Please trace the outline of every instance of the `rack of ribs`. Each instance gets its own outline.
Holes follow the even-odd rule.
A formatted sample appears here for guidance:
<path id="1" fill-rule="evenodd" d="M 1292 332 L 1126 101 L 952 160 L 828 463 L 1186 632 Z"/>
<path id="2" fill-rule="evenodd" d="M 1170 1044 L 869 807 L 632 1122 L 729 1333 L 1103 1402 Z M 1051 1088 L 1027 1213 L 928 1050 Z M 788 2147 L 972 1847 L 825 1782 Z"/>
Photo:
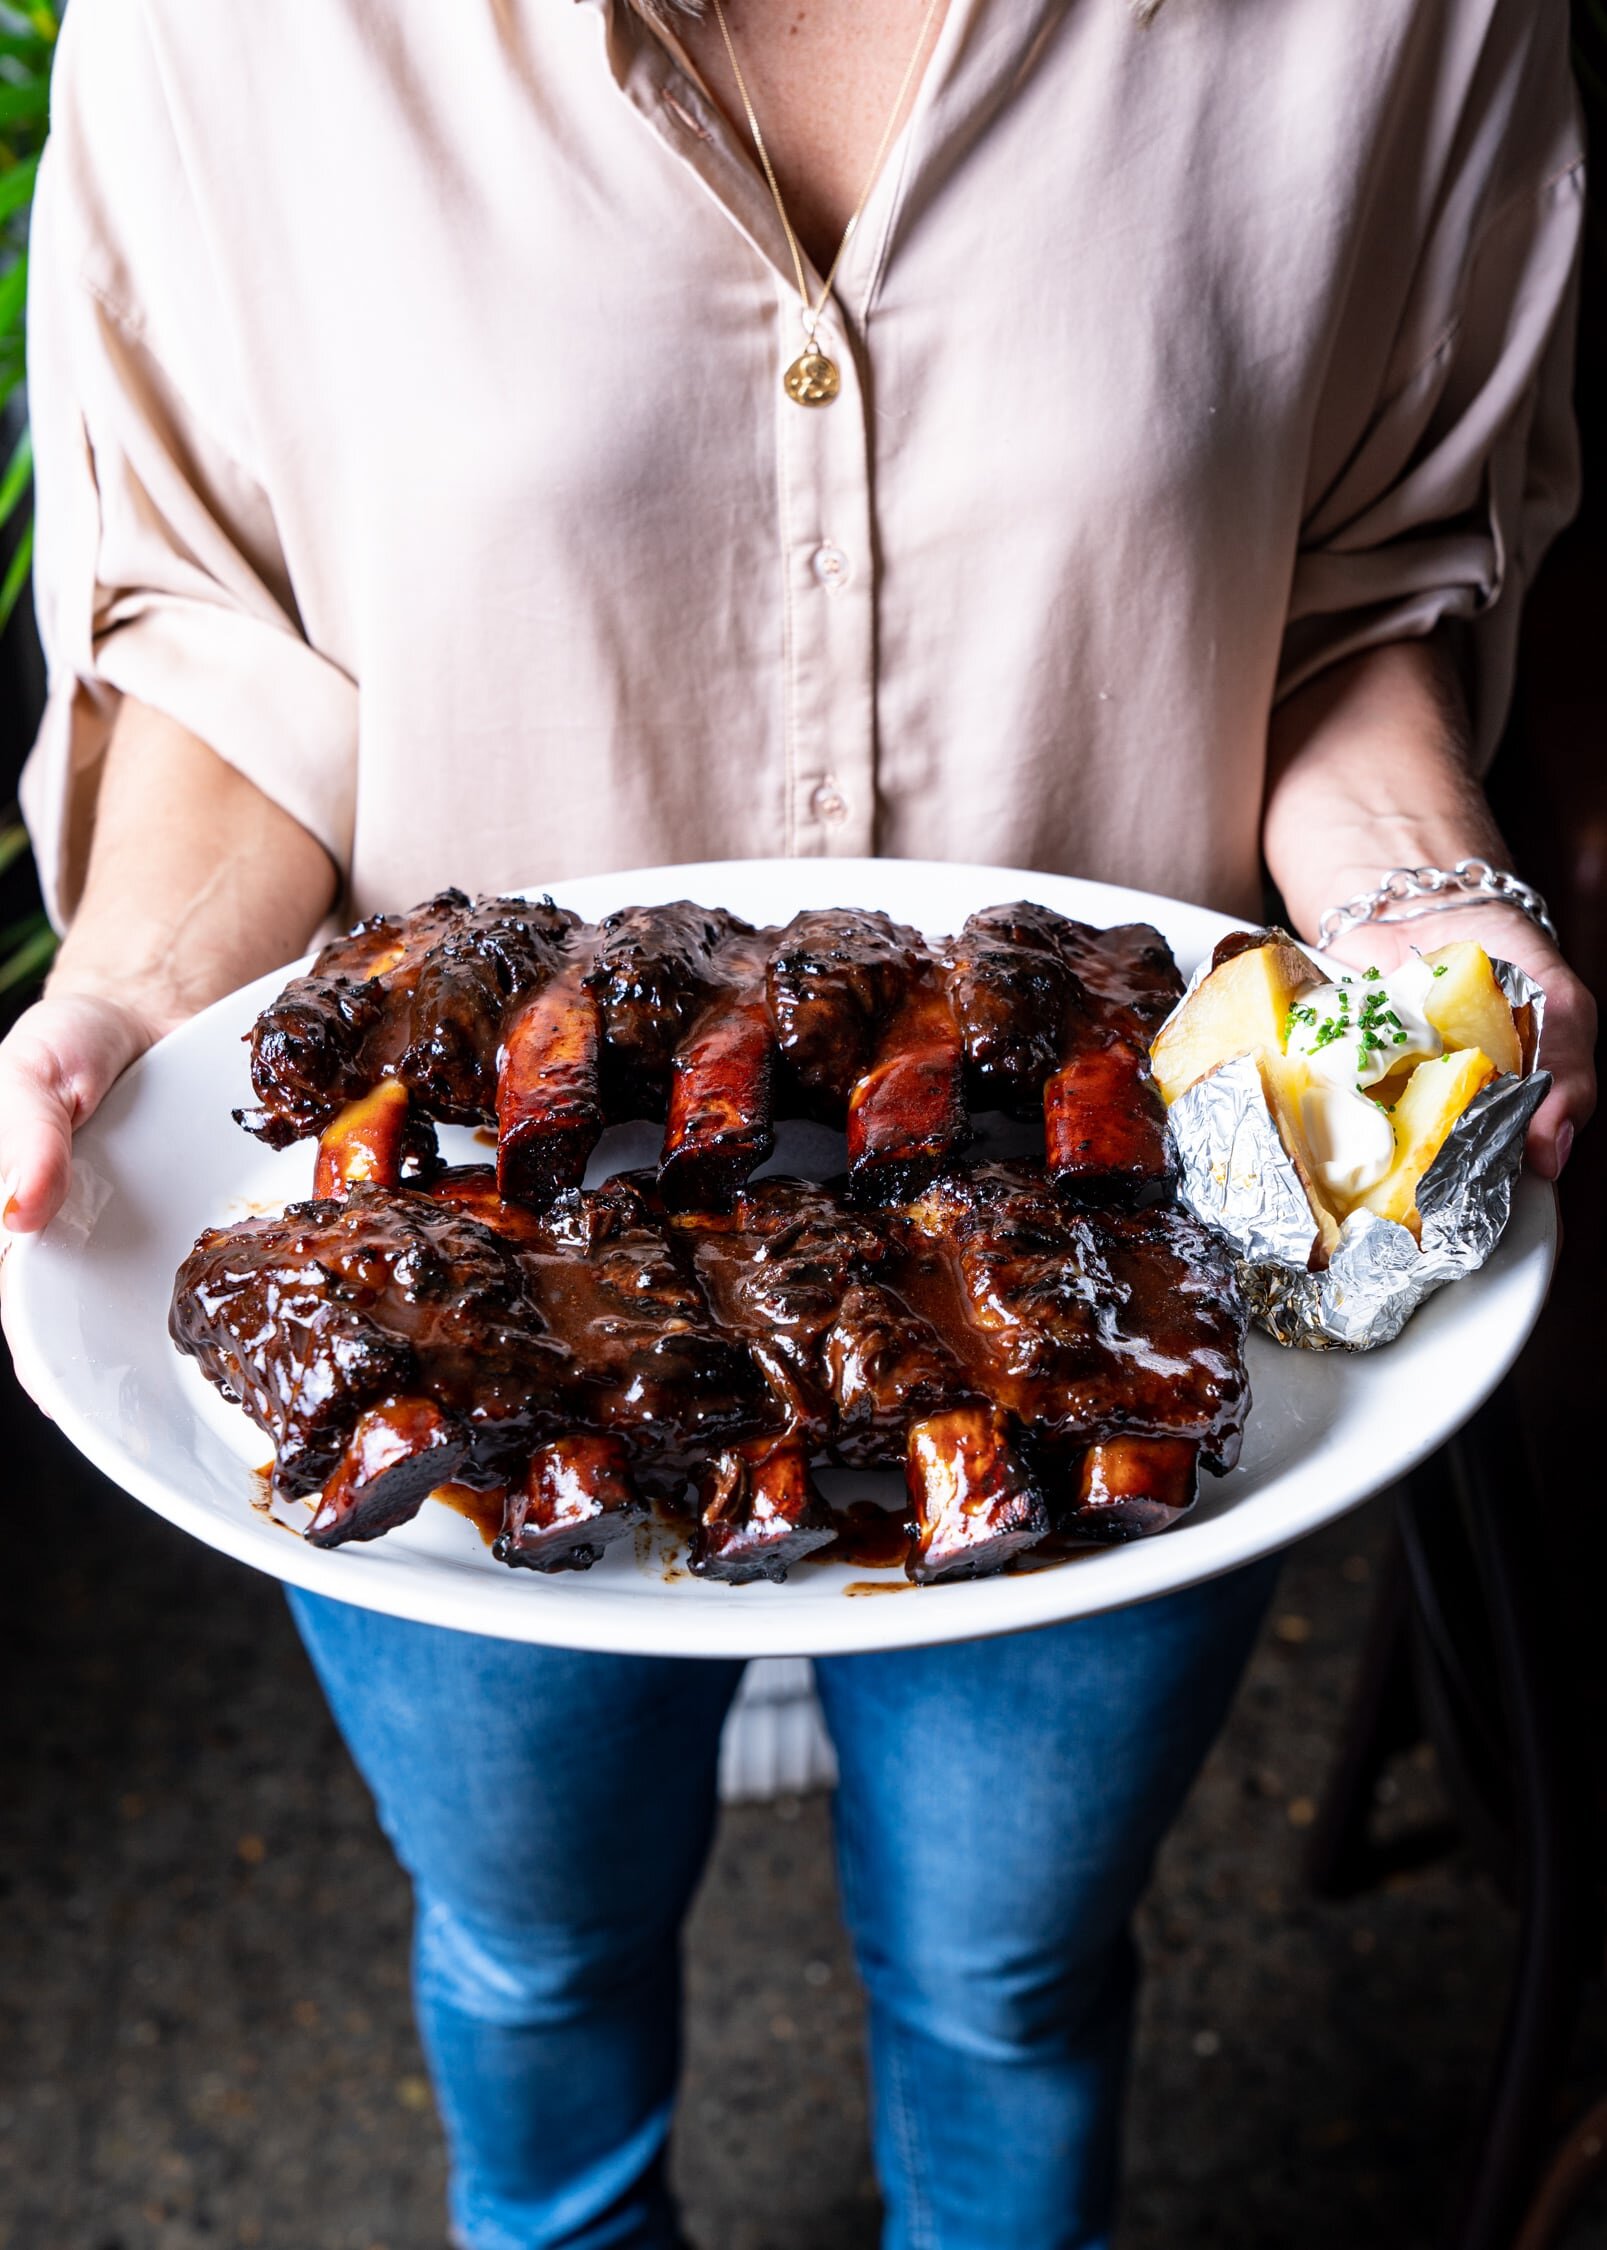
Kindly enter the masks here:
<path id="1" fill-rule="evenodd" d="M 1029 1434 L 1031 1457 L 1059 1495 L 1060 1527 L 1094 1539 L 1121 1539 L 1165 1527 L 1193 1505 L 1196 1460 L 1218 1474 L 1236 1465 L 1249 1396 L 1242 1351 L 1246 1317 L 1229 1250 L 1213 1232 L 1172 1206 L 1116 1213 L 1069 1207 L 1046 1172 L 1023 1164 L 993 1164 L 940 1178 L 897 1219 L 906 1250 L 899 1277 L 904 1294 L 946 1335 L 963 1340 L 976 1387 Z"/>
<path id="2" fill-rule="evenodd" d="M 740 1339 L 762 1373 L 776 1410 L 776 1435 L 730 1449 L 709 1461 L 698 1487 L 698 1524 L 689 1558 L 694 1571 L 735 1580 L 756 1575 L 776 1576 L 835 1537 L 832 1523 L 809 1466 L 834 1433 L 832 1402 L 823 1370 L 823 1347 L 848 1289 L 867 1264 L 881 1255 L 881 1239 L 824 1188 L 801 1181 L 770 1180 L 744 1190 L 725 1213 L 675 1215 L 669 1227 L 713 1316 L 724 1332 Z"/>
<path id="3" fill-rule="evenodd" d="M 365 1134 L 375 1152 L 363 1176 L 377 1181 L 431 1169 L 436 1121 L 495 1127 L 502 1196 L 537 1210 L 578 1185 L 605 1126 L 640 1116 L 665 1121 L 659 1190 L 671 1210 L 723 1209 L 772 1153 L 777 1120 L 807 1116 L 843 1128 L 854 1200 L 896 1205 L 952 1163 L 970 1138 L 969 1109 L 1043 1110 L 1047 1165 L 1063 1191 L 1084 1202 L 1144 1204 L 1169 1192 L 1171 1171 L 1162 1106 L 1148 1079 L 1148 1039 L 1182 987 L 1165 942 L 1144 924 L 1100 932 L 1027 902 L 974 914 L 955 940 L 931 942 L 879 912 L 849 908 L 805 911 L 783 929 L 756 929 L 728 913 L 684 901 L 621 910 L 592 927 L 550 904 L 445 892 L 403 917 L 377 916 L 331 946 L 260 1016 L 252 1037 L 252 1075 L 260 1106 L 240 1120 L 276 1147 L 315 1133 L 334 1141 L 318 1183 L 339 1178 L 345 1145 Z"/>
<path id="4" fill-rule="evenodd" d="M 541 1571 L 585 1568 L 657 1505 L 688 1520 L 690 1569 L 711 1579 L 779 1578 L 843 1531 L 814 1481 L 817 1463 L 903 1470 L 905 1568 L 920 1582 L 992 1572 L 1046 1540 L 1125 1539 L 1168 1527 L 1193 1504 L 1198 1469 L 1232 1466 L 1246 1405 L 1243 1306 L 1222 1244 L 1169 1204 L 1172 1165 L 1147 1047 L 1182 986 L 1166 942 L 1145 924 L 1100 931 L 1028 902 L 989 908 L 940 941 L 863 908 L 809 910 L 772 929 L 687 901 L 622 909 L 592 926 L 548 902 L 444 892 L 405 916 L 377 916 L 325 949 L 259 1018 L 251 1039 L 257 1109 L 240 1120 L 276 1147 L 317 1134 L 314 1201 L 204 1236 L 179 1274 L 170 1322 L 176 1343 L 274 1439 L 278 1493 L 312 1502 L 307 1536 L 323 1546 L 379 1536 L 449 1481 L 501 1497 L 500 1560 Z M 834 1186 L 759 1176 L 786 1118 L 821 1120 L 845 1133 L 846 1176 Z M 640 1116 L 664 1123 L 661 1163 L 588 1192 L 580 1183 L 606 1126 Z M 1043 1162 L 963 1164 L 974 1110 L 1043 1117 Z M 496 1165 L 442 1169 L 436 1124 L 495 1126 Z"/>
<path id="5" fill-rule="evenodd" d="M 676 1257 L 658 1220 L 650 1178 L 617 1177 L 597 1191 L 565 1193 L 539 1216 L 500 1198 L 491 1170 L 465 1167 L 429 1183 L 428 1194 L 449 1203 L 516 1249 L 544 1323 L 572 1369 L 572 1420 L 563 1444 L 516 1486 L 498 1545 L 499 1559 L 536 1568 L 585 1567 L 604 1543 L 645 1517 L 647 1497 L 673 1504 L 728 1442 L 764 1439 L 779 1420 L 762 1374 L 740 1342 L 722 1331 Z"/>
<path id="6" fill-rule="evenodd" d="M 1040 1166 L 999 1164 L 941 1171 L 901 1204 L 866 1209 L 844 1189 L 771 1178 L 737 1191 L 725 1212 L 669 1211 L 650 1173 L 558 1195 L 541 1214 L 501 1197 L 491 1167 L 464 1168 L 388 1188 L 360 1178 L 332 1197 L 204 1235 L 178 1275 L 170 1323 L 175 1341 L 275 1442 L 277 1492 L 313 1501 L 308 1537 L 325 1546 L 375 1536 L 415 1514 L 428 1491 L 449 1480 L 503 1493 L 500 1559 L 539 1570 L 584 1567 L 644 1516 L 649 1499 L 694 1511 L 689 1565 L 709 1579 L 777 1578 L 811 1552 L 830 1552 L 838 1527 L 812 1479 L 815 1461 L 904 1469 L 908 1499 L 907 1572 L 919 1581 L 984 1574 L 1056 1533 L 1125 1538 L 1166 1526 L 1192 1502 L 1196 1460 L 1218 1470 L 1233 1462 L 1248 1398 L 1241 1349 L 1245 1317 L 1225 1250 L 1175 1209 L 1100 1214 L 1068 1207 Z"/>
<path id="7" fill-rule="evenodd" d="M 172 1339 L 274 1442 L 276 1495 L 319 1498 L 307 1536 L 321 1546 L 374 1537 L 415 1515 L 429 1491 L 448 1481 L 508 1494 L 500 1559 L 537 1568 L 582 1567 L 646 1513 L 644 1494 L 674 1496 L 708 1453 L 734 1434 L 761 1433 L 771 1414 L 769 1395 L 748 1354 L 718 1331 L 628 1187 L 564 1196 L 541 1218 L 501 1199 L 489 1167 L 444 1172 L 419 1187 L 350 1186 L 342 1200 L 292 1205 L 281 1219 L 256 1218 L 204 1235 L 180 1270 L 169 1315 Z"/>

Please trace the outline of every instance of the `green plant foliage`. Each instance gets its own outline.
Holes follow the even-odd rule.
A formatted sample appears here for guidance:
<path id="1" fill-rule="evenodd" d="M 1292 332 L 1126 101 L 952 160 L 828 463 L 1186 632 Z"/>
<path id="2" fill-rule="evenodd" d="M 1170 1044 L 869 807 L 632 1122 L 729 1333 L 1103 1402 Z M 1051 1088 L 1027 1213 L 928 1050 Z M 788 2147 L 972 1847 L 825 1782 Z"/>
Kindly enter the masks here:
<path id="1" fill-rule="evenodd" d="M 28 228 L 39 160 L 48 124 L 49 84 L 60 20 L 59 6 L 44 0 L 27 7 L 0 0 L 0 414 L 18 398 L 25 379 L 25 319 L 28 279 Z M 0 553 L 10 546 L 0 581 L 0 630 L 4 629 L 28 583 L 33 550 L 31 438 L 25 425 L 0 476 Z M 0 929 L 0 998 L 14 1007 L 49 966 L 57 941 L 44 915 L 35 911 Z M 29 842 L 14 809 L 0 818 L 0 877 L 25 858 Z"/>
<path id="2" fill-rule="evenodd" d="M 26 988 L 44 975 L 54 955 L 57 939 L 45 915 L 35 910 L 0 930 L 0 1003 L 16 1004 L 16 998 L 27 998 Z M 26 832 L 14 808 L 0 822 L 0 877 L 26 857 L 29 846 Z"/>
<path id="3" fill-rule="evenodd" d="M 0 932 L 0 996 L 4 996 L 42 977 L 53 959 L 57 945 L 56 935 L 43 912 L 37 911 Z"/>
<path id="4" fill-rule="evenodd" d="M 25 314 L 28 278 L 28 223 L 39 158 L 48 124 L 50 78 L 60 21 L 60 7 L 49 0 L 23 6 L 0 0 L 0 412 L 8 407 L 23 383 L 25 372 Z M 31 451 L 24 433 L 0 482 L 0 539 L 13 527 L 31 499 Z M 27 582 L 31 550 L 31 519 L 16 536 L 10 565 L 0 583 L 0 630 L 6 624 Z"/>
<path id="5" fill-rule="evenodd" d="M 24 829 L 17 818 L 9 817 L 0 828 L 0 875 L 24 856 L 28 848 L 28 840 Z"/>

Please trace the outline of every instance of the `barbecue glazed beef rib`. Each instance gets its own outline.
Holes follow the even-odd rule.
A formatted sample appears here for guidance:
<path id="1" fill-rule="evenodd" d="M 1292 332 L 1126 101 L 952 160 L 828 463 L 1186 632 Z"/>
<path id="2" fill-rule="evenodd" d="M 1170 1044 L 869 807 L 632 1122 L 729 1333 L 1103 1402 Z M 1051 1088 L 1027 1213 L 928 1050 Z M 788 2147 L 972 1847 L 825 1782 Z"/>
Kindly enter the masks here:
<path id="1" fill-rule="evenodd" d="M 490 1232 L 514 1251 L 548 1332 L 572 1368 L 573 1427 L 603 1432 L 623 1445 L 635 1480 L 651 1494 L 674 1498 L 728 1436 L 753 1436 L 777 1426 L 780 1418 L 760 1370 L 742 1342 L 722 1330 L 658 1224 L 650 1178 L 616 1177 L 594 1192 L 569 1191 L 541 1215 L 500 1200 L 491 1171 L 476 1167 L 443 1173 L 426 1191 Z"/>
<path id="2" fill-rule="evenodd" d="M 1245 1318 L 1225 1249 L 1175 1209 L 1109 1214 L 1068 1208 L 1037 1166 L 997 1164 L 943 1172 L 904 1205 L 870 1211 L 815 1183 L 770 1178 L 740 1191 L 722 1213 L 667 1213 L 649 1174 L 564 1193 L 541 1215 L 499 1197 L 491 1168 L 468 1168 L 393 1189 L 358 1181 L 344 1195 L 205 1234 L 179 1273 L 170 1319 L 175 1341 L 275 1442 L 277 1490 L 317 1500 L 308 1535 L 322 1545 L 375 1536 L 415 1513 L 429 1489 L 451 1480 L 505 1493 L 500 1559 L 539 1570 L 583 1567 L 643 1516 L 647 1494 L 673 1504 L 695 1493 L 691 1568 L 714 1578 L 776 1577 L 837 1534 L 810 1472 L 814 1459 L 904 1469 L 911 1508 L 906 1567 L 919 1580 L 988 1572 L 1055 1530 L 1110 1539 L 1162 1527 L 1192 1501 L 1195 1461 L 1230 1466 L 1248 1402 L 1241 1350 Z"/>
<path id="3" fill-rule="evenodd" d="M 430 1488 L 454 1478 L 489 1486 L 516 1472 L 539 1440 L 568 1426 L 573 1369 L 547 1332 L 525 1266 L 503 1239 L 456 1209 L 423 1196 L 357 1183 L 343 1200 L 292 1205 L 281 1218 L 255 1218 L 204 1233 L 179 1271 L 170 1314 L 171 1337 L 227 1397 L 237 1400 L 275 1445 L 274 1487 L 285 1496 L 327 1495 L 308 1535 L 321 1545 L 375 1536 L 417 1512 Z M 427 1481 L 409 1468 L 408 1431 L 431 1457 Z"/>
<path id="4" fill-rule="evenodd" d="M 1095 930 L 1033 903 L 986 909 L 970 918 L 951 948 L 948 976 L 951 1004 L 963 1031 L 973 1099 L 1021 1114 L 1042 1099 L 1048 1169 L 1060 1187 L 1087 1202 L 1159 1200 L 1173 1177 L 1162 1104 L 1149 1079 L 1148 1050 L 1156 1030 L 1183 990 L 1169 947 L 1148 924 Z"/>
<path id="5" fill-rule="evenodd" d="M 431 1169 L 434 1121 L 496 1127 L 501 1194 L 538 1210 L 578 1184 L 604 1127 L 636 1116 L 666 1120 L 659 1192 L 674 1211 L 723 1208 L 772 1151 L 777 1118 L 809 1117 L 844 1127 L 855 1200 L 897 1204 L 951 1164 L 969 1138 L 968 1106 L 1043 1112 L 1048 1170 L 1079 1201 L 1139 1205 L 1166 1195 L 1172 1177 L 1162 1106 L 1149 1081 L 1147 1043 L 1182 986 L 1165 941 L 1144 924 L 1100 932 L 1027 902 L 974 914 L 956 939 L 931 943 L 879 911 L 809 910 L 782 929 L 756 930 L 726 912 L 685 902 L 620 910 L 593 927 L 550 904 L 446 892 L 403 917 L 377 916 L 332 946 L 261 1015 L 252 1037 L 252 1078 L 261 1106 L 240 1120 L 277 1147 L 316 1132 L 342 1148 L 360 1127 L 372 1135 L 375 1092 L 397 1089 L 385 1118 L 395 1169 L 365 1169 L 371 1180 Z M 325 1164 L 326 1181 L 339 1179 L 343 1157 Z"/>
<path id="6" fill-rule="evenodd" d="M 399 1081 L 420 1117 L 470 1125 L 493 1123 L 498 1051 L 505 1021 L 558 971 L 577 918 L 547 902 L 491 897 L 474 900 L 451 888 L 403 916 L 376 915 L 321 950 L 307 976 L 292 981 L 259 1018 L 251 1036 L 251 1074 L 260 1109 L 238 1113 L 240 1121 L 275 1148 L 324 1130 L 344 1108 L 386 1078 Z"/>

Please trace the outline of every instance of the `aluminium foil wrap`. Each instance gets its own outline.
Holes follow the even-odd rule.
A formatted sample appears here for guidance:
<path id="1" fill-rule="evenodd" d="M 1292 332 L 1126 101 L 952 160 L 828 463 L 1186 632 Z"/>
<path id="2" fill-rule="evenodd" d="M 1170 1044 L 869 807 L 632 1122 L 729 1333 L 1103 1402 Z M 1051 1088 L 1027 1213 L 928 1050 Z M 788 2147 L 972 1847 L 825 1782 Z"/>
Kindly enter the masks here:
<path id="1" fill-rule="evenodd" d="M 1494 974 L 1524 1027 L 1525 1074 L 1500 1076 L 1480 1092 L 1452 1128 L 1419 1188 L 1420 1244 L 1405 1226 L 1364 1210 L 1350 1215 L 1326 1269 L 1309 1268 L 1316 1228 L 1304 1188 L 1278 1133 L 1253 1056 L 1226 1063 L 1188 1089 L 1168 1110 L 1180 1167 L 1179 1195 L 1195 1214 L 1224 1233 L 1235 1246 L 1247 1300 L 1257 1323 L 1282 1344 L 1365 1349 L 1393 1340 L 1413 1312 L 1442 1285 L 1477 1270 L 1489 1256 L 1506 1224 L 1528 1124 L 1550 1088 L 1550 1075 L 1533 1067 L 1545 1004 L 1542 989 L 1517 966 L 1495 959 Z M 1209 962 L 1192 978 L 1182 1007 L 1209 969 Z"/>

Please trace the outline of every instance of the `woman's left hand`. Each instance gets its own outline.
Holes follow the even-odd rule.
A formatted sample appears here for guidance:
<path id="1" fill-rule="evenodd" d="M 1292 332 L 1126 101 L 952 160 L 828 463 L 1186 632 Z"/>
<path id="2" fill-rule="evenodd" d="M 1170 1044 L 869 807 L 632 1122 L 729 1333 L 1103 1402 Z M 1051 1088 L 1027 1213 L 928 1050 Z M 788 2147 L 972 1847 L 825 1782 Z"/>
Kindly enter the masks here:
<path id="1" fill-rule="evenodd" d="M 1557 1179 L 1569 1157 L 1576 1133 L 1590 1118 L 1596 1103 L 1595 1049 L 1598 1011 L 1592 994 L 1536 925 L 1514 907 L 1476 903 L 1399 924 L 1365 924 L 1352 931 L 1332 948 L 1333 957 L 1351 966 L 1393 969 L 1415 949 L 1427 952 L 1460 939 L 1472 939 L 1493 956 L 1514 962 L 1544 988 L 1547 1003 L 1537 1063 L 1552 1074 L 1553 1086 L 1529 1127 L 1525 1158 L 1544 1178 Z"/>

